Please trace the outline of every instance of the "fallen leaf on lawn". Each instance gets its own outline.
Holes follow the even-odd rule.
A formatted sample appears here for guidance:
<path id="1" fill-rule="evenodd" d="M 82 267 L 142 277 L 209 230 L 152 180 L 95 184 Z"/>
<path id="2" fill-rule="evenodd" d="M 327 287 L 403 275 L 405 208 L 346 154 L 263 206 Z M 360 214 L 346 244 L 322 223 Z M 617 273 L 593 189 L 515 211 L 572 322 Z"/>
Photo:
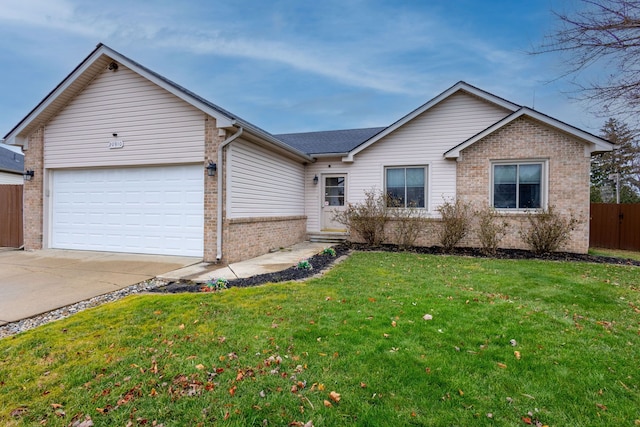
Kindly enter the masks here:
<path id="1" fill-rule="evenodd" d="M 61 404 L 56 403 L 52 403 L 51 406 L 54 409 L 58 409 L 63 407 L 63 405 Z"/>
<path id="2" fill-rule="evenodd" d="M 293 384 L 290 390 L 291 393 L 296 393 L 298 392 L 298 388 L 297 385 Z"/>
<path id="3" fill-rule="evenodd" d="M 149 395 L 150 397 L 154 397 L 158 394 L 155 388 L 152 388 L 150 393 Z"/>
<path id="4" fill-rule="evenodd" d="M 244 374 L 243 371 L 239 370 L 237 375 L 236 377 L 236 381 L 240 381 L 244 378 Z"/>
<path id="5" fill-rule="evenodd" d="M 155 316 L 156 315 L 158 315 L 162 314 L 162 311 L 161 310 L 158 310 L 154 311 Z"/>
<path id="6" fill-rule="evenodd" d="M 498 367 L 502 369 L 506 369 L 507 367 L 507 365 L 503 363 L 498 362 L 497 365 Z"/>
<path id="7" fill-rule="evenodd" d="M 520 360 L 521 359 L 521 355 L 519 351 L 514 351 L 514 355 L 517 360 Z"/>
<path id="8" fill-rule="evenodd" d="M 86 416 L 86 417 L 83 421 L 78 420 L 72 423 L 70 427 L 93 427 L 94 425 L 92 420 L 90 416 Z"/>
<path id="9" fill-rule="evenodd" d="M 234 396 L 237 389 L 237 386 L 234 385 L 233 387 L 229 389 L 229 394 L 232 396 Z"/>
<path id="10" fill-rule="evenodd" d="M 463 390 L 459 389 L 458 392 L 460 396 L 463 396 L 464 394 Z"/>
<path id="11" fill-rule="evenodd" d="M 324 391 L 325 389 L 325 385 L 321 383 L 317 385 L 317 387 L 319 391 Z"/>
<path id="12" fill-rule="evenodd" d="M 522 421 L 526 424 L 531 425 L 532 423 L 532 422 L 531 418 L 527 417 L 522 417 Z"/>
<path id="13" fill-rule="evenodd" d="M 432 368 L 428 367 L 426 369 L 425 367 L 425 371 L 427 374 L 431 374 L 431 369 Z"/>
<path id="14" fill-rule="evenodd" d="M 332 407 L 333 405 L 328 400 L 324 400 L 323 403 L 325 407 Z"/>
<path id="15" fill-rule="evenodd" d="M 606 409 L 608 408 L 604 405 L 599 403 L 596 403 L 596 406 L 600 409 L 604 411 L 608 410 Z"/>
<path id="16" fill-rule="evenodd" d="M 432 320 L 433 318 L 434 317 L 430 314 L 425 314 L 423 317 L 424 320 Z"/>
<path id="17" fill-rule="evenodd" d="M 230 413 L 227 411 L 224 416 L 224 420 L 228 420 L 230 416 Z"/>
<path id="18" fill-rule="evenodd" d="M 55 415 L 59 417 L 65 417 L 66 415 L 65 411 L 62 409 L 56 409 L 54 412 Z"/>
<path id="19" fill-rule="evenodd" d="M 360 386 L 361 388 L 365 388 L 367 387 L 366 383 L 362 382 L 361 381 Z"/>
<path id="20" fill-rule="evenodd" d="M 185 329 L 185 325 L 184 324 L 180 324 L 179 327 L 180 330 L 184 330 Z"/>
<path id="21" fill-rule="evenodd" d="M 397 325 L 396 321 L 395 320 L 391 322 L 392 327 L 396 327 Z"/>
<path id="22" fill-rule="evenodd" d="M 222 336 L 218 337 L 218 342 L 221 344 L 225 342 L 226 341 L 226 337 Z"/>
<path id="23" fill-rule="evenodd" d="M 331 391 L 329 394 L 329 398 L 335 402 L 337 403 L 340 401 L 341 397 L 342 396 L 338 393 L 334 391 Z"/>
<path id="24" fill-rule="evenodd" d="M 303 427 L 314 427 L 312 420 L 310 420 L 306 423 L 305 423 Z"/>

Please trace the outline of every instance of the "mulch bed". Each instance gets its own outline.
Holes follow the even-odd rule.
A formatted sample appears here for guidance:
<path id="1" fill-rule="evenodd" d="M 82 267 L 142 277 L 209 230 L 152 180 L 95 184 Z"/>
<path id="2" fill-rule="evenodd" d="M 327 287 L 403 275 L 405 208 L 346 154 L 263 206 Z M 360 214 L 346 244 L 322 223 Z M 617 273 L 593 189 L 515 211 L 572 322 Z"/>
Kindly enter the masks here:
<path id="1" fill-rule="evenodd" d="M 384 245 L 376 247 L 372 247 L 365 244 L 351 243 L 346 243 L 333 246 L 337 256 L 318 254 L 308 259 L 314 269 L 299 269 L 294 267 L 278 272 L 264 274 L 229 281 L 228 287 L 246 287 L 257 286 L 269 282 L 273 283 L 287 281 L 303 280 L 319 273 L 327 269 L 339 258 L 348 254 L 352 251 L 369 251 L 406 252 L 435 255 L 452 255 L 485 258 L 508 259 L 516 260 L 525 259 L 535 259 L 551 261 L 576 262 L 587 262 L 605 264 L 627 265 L 640 266 L 640 261 L 628 259 L 561 252 L 542 255 L 536 255 L 526 250 L 504 249 L 498 250 L 496 254 L 489 257 L 476 248 L 456 248 L 451 252 L 446 252 L 440 247 L 415 247 L 407 249 L 402 249 L 394 245 Z M 202 292 L 202 284 L 189 281 L 177 281 L 150 290 L 149 292 L 167 293 Z"/>

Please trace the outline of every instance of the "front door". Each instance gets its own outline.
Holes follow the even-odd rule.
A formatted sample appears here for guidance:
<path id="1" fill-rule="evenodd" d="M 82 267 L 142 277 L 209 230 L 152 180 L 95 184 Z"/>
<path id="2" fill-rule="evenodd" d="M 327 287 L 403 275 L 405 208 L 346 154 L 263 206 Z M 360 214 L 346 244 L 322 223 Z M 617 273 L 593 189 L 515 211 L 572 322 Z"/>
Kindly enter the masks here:
<path id="1" fill-rule="evenodd" d="M 321 210 L 321 219 L 322 217 L 321 231 L 330 232 L 346 232 L 346 226 L 334 220 L 334 218 L 337 213 L 345 210 L 346 186 L 346 174 L 329 174 L 323 175 L 322 184 L 323 185 L 322 192 L 323 196 Z"/>

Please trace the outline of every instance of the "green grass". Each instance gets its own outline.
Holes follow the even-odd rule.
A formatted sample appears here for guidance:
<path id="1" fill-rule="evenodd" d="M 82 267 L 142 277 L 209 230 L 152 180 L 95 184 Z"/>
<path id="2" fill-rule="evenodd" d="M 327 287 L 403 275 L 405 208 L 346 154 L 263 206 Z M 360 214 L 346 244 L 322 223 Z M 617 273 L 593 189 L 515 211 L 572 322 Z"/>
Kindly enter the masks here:
<path id="1" fill-rule="evenodd" d="M 614 257 L 618 258 L 629 259 L 640 261 L 640 252 L 636 251 L 619 250 L 613 249 L 595 248 L 591 248 L 588 253 L 592 255 L 603 256 Z"/>
<path id="2" fill-rule="evenodd" d="M 274 284 L 248 289 L 230 289 L 218 293 L 130 297 L 0 341 L 0 425 L 66 426 L 90 416 L 95 426 L 153 425 L 176 426 L 218 425 L 231 426 L 257 425 L 282 426 L 312 420 L 315 426 L 385 426 L 389 425 L 462 426 L 524 426 L 529 420 L 551 426 L 629 426 L 640 421 L 640 269 L 634 267 L 536 261 L 513 261 L 389 253 L 356 253 L 321 278 L 301 283 Z M 329 397 L 332 390 L 342 395 L 338 403 Z"/>

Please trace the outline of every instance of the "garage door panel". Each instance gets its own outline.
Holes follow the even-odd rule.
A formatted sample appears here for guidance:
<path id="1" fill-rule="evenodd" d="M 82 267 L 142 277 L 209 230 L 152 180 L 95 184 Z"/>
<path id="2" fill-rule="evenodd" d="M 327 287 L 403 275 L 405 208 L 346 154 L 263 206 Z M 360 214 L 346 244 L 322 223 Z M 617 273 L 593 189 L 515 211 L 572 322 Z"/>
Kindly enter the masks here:
<path id="1" fill-rule="evenodd" d="M 57 248 L 193 256 L 203 256 L 203 176 L 201 165 L 85 170 L 57 170 L 53 172 L 51 247 Z"/>

